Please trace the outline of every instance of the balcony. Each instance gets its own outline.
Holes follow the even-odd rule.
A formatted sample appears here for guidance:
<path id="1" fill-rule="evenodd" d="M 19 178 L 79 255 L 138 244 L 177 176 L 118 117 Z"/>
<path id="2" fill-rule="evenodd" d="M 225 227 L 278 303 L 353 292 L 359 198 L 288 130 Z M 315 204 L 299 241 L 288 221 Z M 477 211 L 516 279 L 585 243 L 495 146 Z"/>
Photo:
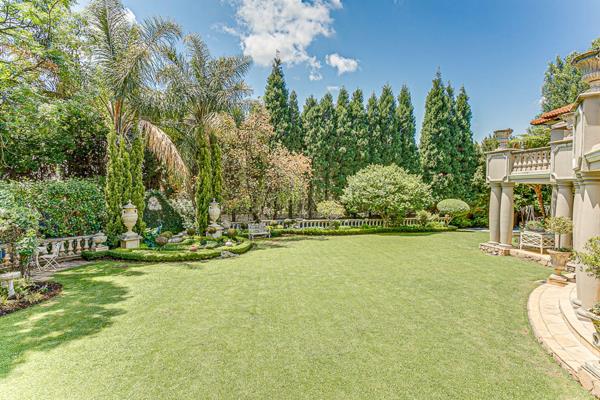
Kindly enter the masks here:
<path id="1" fill-rule="evenodd" d="M 551 147 L 546 147 L 542 148 L 538 148 L 526 150 L 512 151 L 512 168 L 510 174 L 511 176 L 518 175 L 537 175 L 550 173 L 551 167 Z"/>

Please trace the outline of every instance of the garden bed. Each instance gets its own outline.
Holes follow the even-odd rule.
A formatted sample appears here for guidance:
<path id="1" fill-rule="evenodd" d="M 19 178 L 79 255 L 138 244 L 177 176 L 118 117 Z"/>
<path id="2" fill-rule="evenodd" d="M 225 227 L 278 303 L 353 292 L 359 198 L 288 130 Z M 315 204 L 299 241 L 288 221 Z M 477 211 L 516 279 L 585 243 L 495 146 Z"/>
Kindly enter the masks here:
<path id="1" fill-rule="evenodd" d="M 47 300 L 59 294 L 62 290 L 62 285 L 55 282 L 31 282 L 26 285 L 26 289 L 22 289 L 17 280 L 15 283 L 15 290 L 17 290 L 17 298 L 12 300 L 7 300 L 0 296 L 0 317 L 31 306 Z M 20 289 L 24 291 L 19 293 Z"/>
<path id="2" fill-rule="evenodd" d="M 197 242 L 185 242 L 181 244 L 170 244 L 161 249 L 144 247 L 137 249 L 123 249 L 119 248 L 110 250 L 94 252 L 83 252 L 82 257 L 87 260 L 94 260 L 104 258 L 109 258 L 123 260 L 153 262 L 199 261 L 219 257 L 225 251 L 235 254 L 242 254 L 250 250 L 253 244 L 249 240 L 242 238 L 237 238 L 238 242 L 232 246 L 218 245 L 212 248 L 212 244 L 217 242 L 208 242 L 205 248 L 198 248 L 197 252 L 190 249 Z"/>

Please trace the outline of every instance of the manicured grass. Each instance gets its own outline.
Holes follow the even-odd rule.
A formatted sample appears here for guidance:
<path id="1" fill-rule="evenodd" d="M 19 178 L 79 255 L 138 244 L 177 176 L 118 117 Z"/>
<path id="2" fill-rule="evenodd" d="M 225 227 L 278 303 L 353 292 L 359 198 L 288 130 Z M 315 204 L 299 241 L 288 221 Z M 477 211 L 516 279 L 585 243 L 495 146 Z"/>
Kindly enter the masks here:
<path id="1" fill-rule="evenodd" d="M 191 263 L 142 265 L 108 261 L 61 273 L 55 278 L 66 287 L 63 294 L 50 302 L 0 318 L 0 398 L 41 399 L 201 399 L 205 398 L 308 399 L 571 399 L 591 398 L 542 349 L 531 334 L 526 315 L 526 300 L 536 281 L 549 275 L 549 269 L 515 259 L 488 256 L 479 252 L 476 245 L 486 237 L 480 233 L 453 233 L 289 238 L 268 242 L 239 258 Z"/>

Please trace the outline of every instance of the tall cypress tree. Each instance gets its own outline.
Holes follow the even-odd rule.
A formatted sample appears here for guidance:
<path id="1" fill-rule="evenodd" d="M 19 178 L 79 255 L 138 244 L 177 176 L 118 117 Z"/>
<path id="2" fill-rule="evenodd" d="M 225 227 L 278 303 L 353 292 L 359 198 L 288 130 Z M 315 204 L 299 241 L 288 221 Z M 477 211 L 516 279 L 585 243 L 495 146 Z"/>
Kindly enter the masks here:
<path id="1" fill-rule="evenodd" d="M 290 126 L 288 135 L 284 144 L 290 151 L 299 152 L 304 152 L 304 142 L 302 122 L 299 110 L 296 91 L 292 90 L 289 97 L 289 116 Z"/>
<path id="2" fill-rule="evenodd" d="M 107 215 L 106 231 L 109 245 L 113 246 L 117 245 L 120 236 L 123 232 L 124 228 L 121 217 L 121 208 L 123 204 L 122 198 L 123 192 L 122 166 L 116 132 L 114 129 L 110 129 L 107 138 L 107 166 L 105 186 L 105 196 Z"/>
<path id="3" fill-rule="evenodd" d="M 120 140 L 119 153 L 121 160 L 121 175 L 122 181 L 121 185 L 122 189 L 122 199 L 123 203 L 127 203 L 131 201 L 132 190 L 132 175 L 130 159 L 129 153 L 126 146 L 124 138 Z"/>
<path id="4" fill-rule="evenodd" d="M 396 115 L 396 104 L 394 95 L 390 85 L 386 84 L 383 88 L 378 104 L 379 113 L 380 141 L 380 162 L 385 165 L 396 163 L 401 157 L 401 146 Z"/>
<path id="5" fill-rule="evenodd" d="M 450 151 L 450 155 L 452 162 L 452 173 L 455 178 L 455 180 L 450 190 L 455 197 L 462 197 L 462 180 L 460 179 L 462 168 L 459 156 L 459 132 L 458 123 L 456 117 L 456 101 L 454 89 L 449 81 L 446 87 L 446 98 L 448 103 L 449 113 L 449 125 L 450 129 L 447 140 L 451 143 Z"/>
<path id="6" fill-rule="evenodd" d="M 322 200 L 330 200 L 334 192 L 334 182 L 338 166 L 334 159 L 334 154 L 336 142 L 336 117 L 335 108 L 332 95 L 328 92 L 322 99 L 319 106 L 321 122 L 320 127 L 320 142 L 318 148 L 318 157 L 324 160 L 323 167 L 319 181 L 319 189 Z"/>
<path id="7" fill-rule="evenodd" d="M 322 169 L 323 160 L 317 156 L 319 148 L 320 136 L 320 114 L 319 105 L 316 99 L 312 96 L 307 98 L 303 109 L 301 118 L 304 131 L 305 149 L 306 154 L 312 161 L 312 169 L 313 173 L 312 178 L 309 184 L 308 203 L 308 212 L 310 218 L 316 207 L 315 190 L 317 175 Z"/>
<path id="8" fill-rule="evenodd" d="M 212 187 L 212 197 L 218 202 L 222 202 L 222 188 L 223 184 L 222 167 L 222 154 L 220 145 L 216 136 L 212 131 L 210 137 L 211 161 L 211 167 L 212 177 L 211 181 Z"/>
<path id="9" fill-rule="evenodd" d="M 472 181 L 478 167 L 478 155 L 476 143 L 474 142 L 471 127 L 472 112 L 469 102 L 469 98 L 463 85 L 457 97 L 456 102 L 455 117 L 458 130 L 458 149 L 461 168 L 461 184 L 466 199 L 472 199 L 474 193 L 472 187 Z"/>
<path id="10" fill-rule="evenodd" d="M 138 210 L 138 220 L 135 228 L 138 233 L 143 234 L 145 227 L 143 219 L 145 208 L 145 189 L 143 181 L 144 145 L 140 131 L 136 131 L 132 146 L 130 159 L 132 179 L 131 200 Z"/>
<path id="11" fill-rule="evenodd" d="M 454 195 L 453 188 L 455 181 L 452 158 L 454 144 L 450 139 L 452 129 L 450 105 L 442 80 L 440 71 L 438 71 L 428 94 L 426 101 L 424 118 L 421 131 L 420 149 L 422 175 L 425 181 L 431 184 L 434 198 L 440 200 Z"/>
<path id="12" fill-rule="evenodd" d="M 369 150 L 368 164 L 381 164 L 383 161 L 381 155 L 383 151 L 380 136 L 380 124 L 378 102 L 376 95 L 372 93 L 368 100 L 366 113 L 367 127 L 367 141 L 370 145 Z"/>
<path id="13" fill-rule="evenodd" d="M 286 137 L 289 132 L 290 124 L 290 115 L 288 105 L 288 92 L 285 81 L 280 58 L 276 57 L 273 62 L 272 67 L 272 71 L 267 80 L 267 84 L 264 95 L 264 100 L 265 106 L 269 112 L 272 125 L 275 133 L 274 140 L 281 143 L 287 143 Z"/>
<path id="14" fill-rule="evenodd" d="M 350 102 L 349 109 L 351 124 L 351 133 L 349 139 L 354 141 L 354 160 L 351 165 L 350 175 L 354 175 L 359 170 L 368 165 L 369 155 L 369 146 L 370 146 L 367 129 L 367 119 L 364 107 L 363 93 L 361 89 L 357 89 L 352 93 L 352 98 Z"/>
<path id="15" fill-rule="evenodd" d="M 336 125 L 335 143 L 332 149 L 334 157 L 332 161 L 333 171 L 333 187 L 332 192 L 336 198 L 340 196 L 346 184 L 346 180 L 348 176 L 352 175 L 352 167 L 355 157 L 355 152 L 356 140 L 352 136 L 352 121 L 349 106 L 349 93 L 343 86 L 339 92 L 335 111 Z"/>
<path id="16" fill-rule="evenodd" d="M 399 127 L 401 137 L 402 157 L 399 161 L 399 165 L 412 173 L 420 173 L 419 155 L 415 140 L 416 130 L 416 120 L 414 114 L 414 108 L 412 104 L 410 91 L 406 85 L 403 85 L 400 93 L 398 97 L 398 105 L 396 111 L 396 115 Z"/>
<path id="17" fill-rule="evenodd" d="M 198 129 L 197 135 L 198 151 L 198 158 L 197 162 L 198 168 L 198 174 L 196 178 L 195 189 L 196 220 L 196 224 L 199 232 L 205 232 L 209 224 L 208 213 L 209 205 L 212 199 L 212 163 L 209 144 L 205 134 L 201 129 Z"/>

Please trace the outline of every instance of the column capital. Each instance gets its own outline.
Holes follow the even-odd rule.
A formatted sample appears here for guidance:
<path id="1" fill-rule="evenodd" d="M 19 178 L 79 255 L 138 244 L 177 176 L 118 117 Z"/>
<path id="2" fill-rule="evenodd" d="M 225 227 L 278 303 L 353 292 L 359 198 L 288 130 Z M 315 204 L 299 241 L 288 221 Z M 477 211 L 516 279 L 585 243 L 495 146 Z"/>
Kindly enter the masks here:
<path id="1" fill-rule="evenodd" d="M 508 188 L 509 187 L 514 187 L 515 185 L 515 183 L 513 182 L 501 182 L 501 185 L 504 189 L 504 187 Z"/>

